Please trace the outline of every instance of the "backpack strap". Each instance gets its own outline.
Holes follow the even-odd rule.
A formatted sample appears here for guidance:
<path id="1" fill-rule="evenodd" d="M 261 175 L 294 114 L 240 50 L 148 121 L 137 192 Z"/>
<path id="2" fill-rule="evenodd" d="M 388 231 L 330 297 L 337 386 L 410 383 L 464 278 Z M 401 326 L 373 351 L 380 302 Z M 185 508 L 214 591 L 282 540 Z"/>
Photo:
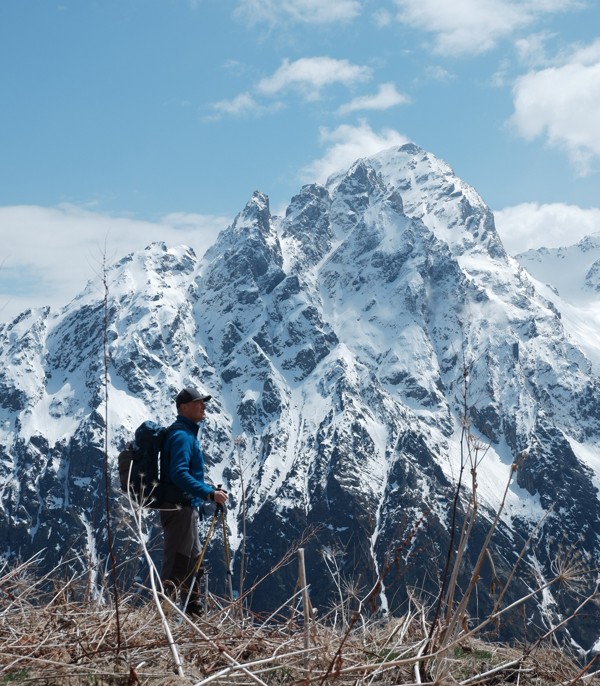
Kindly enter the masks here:
<path id="1" fill-rule="evenodd" d="M 178 487 L 171 483 L 166 483 L 163 476 L 166 472 L 170 456 L 169 452 L 161 448 L 160 457 L 160 481 L 162 485 L 164 500 L 175 504 L 186 505 L 190 505 L 190 499 Z M 182 423 L 176 421 L 168 427 L 165 433 L 162 445 L 164 448 L 172 431 L 177 430 L 190 430 Z"/>
<path id="2" fill-rule="evenodd" d="M 181 429 L 189 431 L 189 429 L 186 425 L 181 422 L 176 421 L 168 427 L 168 432 L 170 432 L 173 430 L 177 429 Z"/>

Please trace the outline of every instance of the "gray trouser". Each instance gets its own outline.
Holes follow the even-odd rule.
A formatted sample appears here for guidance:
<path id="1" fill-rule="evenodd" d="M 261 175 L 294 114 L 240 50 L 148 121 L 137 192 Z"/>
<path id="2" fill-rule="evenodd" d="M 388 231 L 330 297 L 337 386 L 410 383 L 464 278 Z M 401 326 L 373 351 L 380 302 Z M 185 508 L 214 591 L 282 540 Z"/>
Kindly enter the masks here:
<path id="1" fill-rule="evenodd" d="M 163 529 L 164 537 L 163 558 L 161 572 L 161 581 L 172 581 L 176 586 L 180 586 L 185 589 L 189 588 L 189 583 L 194 566 L 201 552 L 199 537 L 199 516 L 197 508 L 186 506 L 177 507 L 166 503 L 160 513 L 160 518 Z"/>

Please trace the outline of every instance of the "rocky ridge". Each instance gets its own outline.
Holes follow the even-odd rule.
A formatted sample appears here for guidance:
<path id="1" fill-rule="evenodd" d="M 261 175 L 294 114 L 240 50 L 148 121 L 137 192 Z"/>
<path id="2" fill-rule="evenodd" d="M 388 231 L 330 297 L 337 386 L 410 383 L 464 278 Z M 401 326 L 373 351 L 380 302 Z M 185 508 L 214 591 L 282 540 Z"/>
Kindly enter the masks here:
<path id="1" fill-rule="evenodd" d="M 554 300 L 503 250 L 490 210 L 472 188 L 456 177 L 448 165 L 411 144 L 359 161 L 324 185 L 303 186 L 282 217 L 272 217 L 267 196 L 258 191 L 201 260 L 188 248 L 156 244 L 115 264 L 108 272 L 107 308 L 93 284 L 60 311 L 33 310 L 0 327 L 0 490 L 0 541 L 5 556 L 27 556 L 44 547 L 50 564 L 74 550 L 101 569 L 105 553 L 103 443 L 107 423 L 112 463 L 121 443 L 144 418 L 171 421 L 175 393 L 181 386 L 200 380 L 214 395 L 203 436 L 210 476 L 232 492 L 229 522 L 237 565 L 244 526 L 247 580 L 263 576 L 309 525 L 319 526 L 319 536 L 306 544 L 314 603 L 328 604 L 339 582 L 327 570 L 337 565 L 343 578 L 367 586 L 381 573 L 382 582 L 377 601 L 380 610 L 398 612 L 410 586 L 436 589 L 448 546 L 451 509 L 464 448 L 461 438 L 466 416 L 479 458 L 478 481 L 482 510 L 468 553 L 471 564 L 515 461 L 526 456 L 508 492 L 506 508 L 494 544 L 496 571 L 507 572 L 535 524 L 545 517 L 543 531 L 530 548 L 514 593 L 524 592 L 536 574 L 547 578 L 556 559 L 573 547 L 591 567 L 600 559 L 599 444 L 600 432 L 599 381 L 589 360 L 566 330 Z M 295 571 L 287 568 L 268 589 L 259 587 L 252 598 L 257 607 L 271 607 L 293 593 Z M 549 593 L 530 613 L 539 626 L 558 619 L 560 598 Z M 570 638 L 586 650 L 598 639 L 592 629 L 597 615 L 577 620 Z M 105 407 L 103 378 L 105 313 L 109 404 Z M 124 557 L 131 548 L 126 529 L 117 533 Z M 481 593 L 479 613 L 491 606 Z M 217 545 L 212 558 L 218 569 Z"/>

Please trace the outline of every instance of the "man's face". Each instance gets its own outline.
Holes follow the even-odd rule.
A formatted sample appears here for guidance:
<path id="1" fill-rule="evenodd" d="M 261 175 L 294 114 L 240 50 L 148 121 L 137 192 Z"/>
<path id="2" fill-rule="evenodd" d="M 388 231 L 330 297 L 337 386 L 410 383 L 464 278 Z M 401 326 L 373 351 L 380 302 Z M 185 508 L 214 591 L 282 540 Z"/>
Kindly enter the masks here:
<path id="1" fill-rule="evenodd" d="M 205 403 L 202 401 L 194 401 L 192 402 L 181 404 L 178 412 L 192 421 L 197 422 L 204 420 L 205 416 Z"/>

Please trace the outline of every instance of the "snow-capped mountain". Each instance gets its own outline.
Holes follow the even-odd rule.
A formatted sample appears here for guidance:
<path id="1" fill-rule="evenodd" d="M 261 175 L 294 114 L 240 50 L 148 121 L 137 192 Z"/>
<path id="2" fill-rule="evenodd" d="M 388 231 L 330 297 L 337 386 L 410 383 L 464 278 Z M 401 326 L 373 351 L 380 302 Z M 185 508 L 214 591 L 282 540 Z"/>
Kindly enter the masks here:
<path id="1" fill-rule="evenodd" d="M 568 247 L 532 249 L 515 256 L 517 260 L 537 281 L 536 288 L 554 301 L 562 315 L 566 329 L 580 347 L 592 361 L 596 374 L 600 373 L 600 341 L 597 333 L 600 328 L 600 234 L 593 234 Z"/>
<path id="2" fill-rule="evenodd" d="M 95 283 L 59 312 L 32 310 L 0 328 L 1 546 L 5 554 L 26 557 L 44 547 L 49 564 L 74 555 L 96 562 L 100 574 L 105 555 L 103 447 L 107 430 L 113 468 L 119 447 L 143 419 L 169 422 L 174 415 L 174 397 L 181 386 L 200 382 L 214 394 L 202 436 L 210 477 L 232 492 L 228 518 L 238 571 L 243 530 L 247 585 L 267 572 L 310 525 L 319 532 L 305 544 L 313 603 L 327 605 L 350 580 L 367 589 L 381 574 L 377 605 L 393 612 L 402 607 L 409 586 L 435 594 L 446 557 L 455 489 L 467 454 L 477 461 L 481 514 L 467 553 L 472 564 L 515 462 L 519 462 L 493 548 L 496 573 L 504 578 L 534 527 L 543 519 L 513 584 L 513 598 L 552 574 L 553 565 L 572 548 L 592 568 L 600 561 L 600 384 L 587 357 L 569 334 L 553 301 L 503 248 L 487 205 L 445 163 L 414 145 L 406 145 L 357 162 L 322 185 L 305 186 L 291 201 L 284 217 L 272 217 L 267 196 L 257 192 L 201 260 L 189 248 L 154 244 L 108 269 L 106 292 Z M 274 609 L 294 592 L 296 569 L 291 565 L 253 591 L 255 606 Z M 553 621 L 577 601 L 549 591 L 528 612 L 530 622 Z M 597 610 L 573 623 L 571 639 L 586 649 L 598 639 Z M 117 528 L 121 559 L 126 557 L 126 514 Z M 482 590 L 472 612 L 484 613 L 494 601 Z M 521 627 L 502 626 L 505 636 L 521 632 Z M 133 558 L 128 573 L 139 573 L 139 563 Z M 105 402 L 105 359 L 107 366 L 108 407 Z M 489 590 L 490 567 L 481 572 Z M 544 602 L 546 617 L 535 614 Z"/>

